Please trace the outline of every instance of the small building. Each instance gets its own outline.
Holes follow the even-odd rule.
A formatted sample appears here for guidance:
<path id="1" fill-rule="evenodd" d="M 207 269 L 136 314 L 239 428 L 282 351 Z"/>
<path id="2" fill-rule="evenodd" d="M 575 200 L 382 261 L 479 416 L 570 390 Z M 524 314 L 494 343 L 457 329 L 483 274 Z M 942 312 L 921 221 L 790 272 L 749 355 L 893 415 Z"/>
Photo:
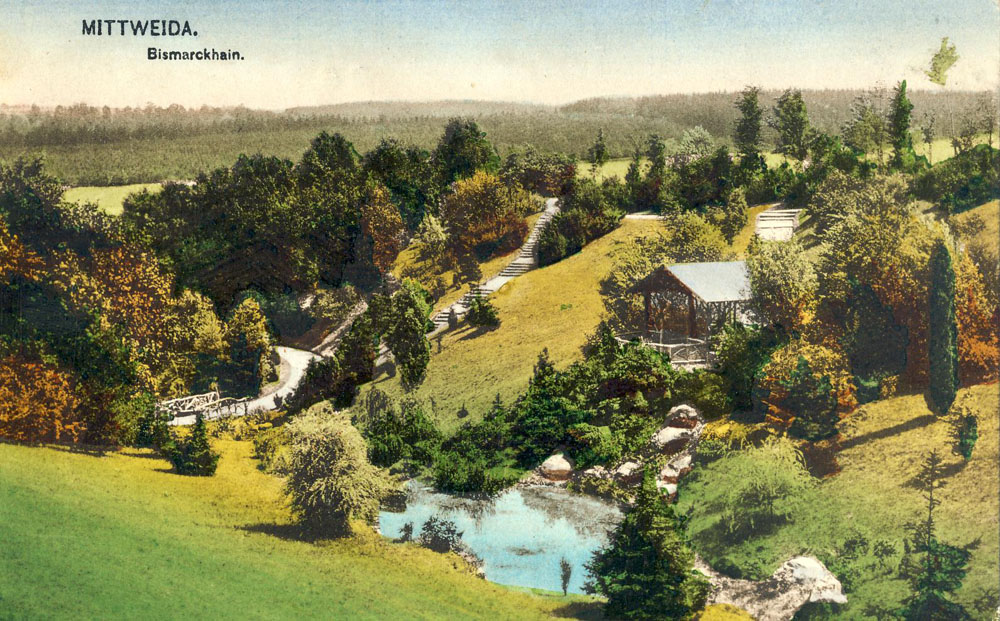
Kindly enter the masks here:
<path id="1" fill-rule="evenodd" d="M 638 340 L 670 355 L 672 360 L 683 366 L 704 366 L 708 364 L 710 356 L 706 340 L 716 325 L 733 320 L 748 321 L 750 289 L 748 272 L 744 261 L 685 263 L 659 267 L 629 289 L 628 293 L 642 293 L 644 300 L 644 329 L 639 333 L 619 335 L 620 340 Z"/>

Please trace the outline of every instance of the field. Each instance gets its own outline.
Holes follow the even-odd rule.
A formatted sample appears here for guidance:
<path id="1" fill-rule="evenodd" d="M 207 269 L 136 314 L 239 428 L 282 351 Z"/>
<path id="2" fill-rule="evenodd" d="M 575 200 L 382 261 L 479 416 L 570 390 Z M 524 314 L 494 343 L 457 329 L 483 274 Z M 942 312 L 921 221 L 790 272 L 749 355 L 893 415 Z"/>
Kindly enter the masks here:
<path id="1" fill-rule="evenodd" d="M 320 131 L 343 133 L 362 154 L 389 136 L 432 150 L 450 117 L 474 117 L 502 157 L 531 145 L 543 153 L 562 153 L 582 158 L 602 129 L 611 157 L 626 158 L 653 133 L 669 142 L 679 140 L 686 129 L 701 125 L 721 144 L 729 141 L 738 112 L 733 105 L 737 93 L 710 93 L 624 98 L 587 99 L 559 107 L 483 101 L 407 102 L 364 102 L 269 112 L 240 109 L 189 110 L 175 113 L 164 109 L 116 111 L 106 119 L 99 108 L 74 111 L 79 117 L 46 113 L 34 120 L 15 114 L 0 117 L 0 161 L 23 156 L 45 156 L 49 171 L 70 185 L 117 185 L 189 179 L 217 167 L 231 165 L 240 154 L 262 153 L 297 160 Z M 812 126 L 828 133 L 837 133 L 849 116 L 852 102 L 863 91 L 853 90 L 803 91 Z M 911 90 L 915 120 L 930 112 L 939 118 L 960 122 L 982 94 L 958 91 L 941 93 Z M 762 91 L 761 106 L 769 112 L 780 91 Z M 935 161 L 950 152 L 950 142 L 940 138 L 934 149 Z M 764 127 L 764 143 L 773 144 L 776 138 L 772 129 Z"/>
<path id="2" fill-rule="evenodd" d="M 58 449 L 0 444 L 0 497 L 0 618 L 131 618 L 154 619 L 201 618 L 279 619 L 302 618 L 540 618 L 553 613 L 565 616 L 588 608 L 586 597 L 530 596 L 473 577 L 454 557 L 436 554 L 415 546 L 391 544 L 374 535 L 311 544 L 297 539 L 278 479 L 255 469 L 248 442 L 216 441 L 222 452 L 218 473 L 212 478 L 186 477 L 168 473 L 168 464 L 148 451 L 131 449 L 101 456 Z"/>
<path id="3" fill-rule="evenodd" d="M 595 176 L 598 181 L 603 181 L 604 179 L 616 176 L 623 181 L 626 175 L 631 162 L 631 158 L 615 158 L 609 160 L 598 169 Z M 586 161 L 582 161 L 577 164 L 577 177 L 587 177 L 591 175 L 594 165 Z M 641 165 L 645 166 L 649 160 L 642 158 Z"/>
<path id="4" fill-rule="evenodd" d="M 964 465 L 952 452 L 948 424 L 930 414 L 921 395 L 908 395 L 872 403 L 852 414 L 842 423 L 843 437 L 838 460 L 842 470 L 799 497 L 782 501 L 790 513 L 789 521 L 768 534 L 743 541 L 731 541 L 719 527 L 719 501 L 727 489 L 718 483 L 726 471 L 726 458 L 698 467 L 682 481 L 679 510 L 693 509 L 690 529 L 697 551 L 718 568 L 723 558 L 743 569 L 768 575 L 788 557 L 804 553 L 815 555 L 829 565 L 835 565 L 844 554 L 846 540 L 861 535 L 872 544 L 880 538 L 895 543 L 898 552 L 884 570 L 876 566 L 876 559 L 868 554 L 844 566 L 848 577 L 848 607 L 840 614 L 845 618 L 861 618 L 869 603 L 895 607 L 908 592 L 908 586 L 893 570 L 901 555 L 906 523 L 926 513 L 926 502 L 912 483 L 922 460 L 933 449 L 943 457 L 945 486 L 938 496 L 943 501 L 937 511 L 937 536 L 946 543 L 961 546 L 980 539 L 972 557 L 971 568 L 957 599 L 972 611 L 974 602 L 986 589 L 995 592 L 998 576 L 997 422 L 998 386 L 993 384 L 961 390 L 955 404 L 967 405 L 979 418 L 979 438 L 971 461 Z"/>
<path id="5" fill-rule="evenodd" d="M 89 202 L 96 203 L 102 210 L 111 215 L 120 215 L 122 211 L 122 205 L 125 198 L 130 194 L 144 190 L 156 193 L 162 185 L 158 183 L 147 183 L 116 186 L 85 186 L 70 188 L 63 194 L 63 199 L 69 202 L 75 202 L 84 203 Z"/>

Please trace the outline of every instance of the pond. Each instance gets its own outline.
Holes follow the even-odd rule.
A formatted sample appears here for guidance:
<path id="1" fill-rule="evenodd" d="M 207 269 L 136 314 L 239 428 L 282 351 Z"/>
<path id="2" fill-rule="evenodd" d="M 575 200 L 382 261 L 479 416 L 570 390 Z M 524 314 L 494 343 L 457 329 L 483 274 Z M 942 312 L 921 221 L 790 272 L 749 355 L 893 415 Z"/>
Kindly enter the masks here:
<path id="1" fill-rule="evenodd" d="M 592 552 L 606 544 L 608 531 L 614 528 L 623 516 L 616 505 L 595 498 L 572 493 L 560 488 L 537 486 L 510 489 L 491 499 L 472 498 L 437 492 L 412 481 L 407 487 L 407 508 L 403 513 L 381 512 L 380 527 L 385 536 L 394 538 L 400 535 L 404 524 L 412 522 L 415 537 L 428 517 L 437 516 L 454 521 L 467 546 L 483 560 L 486 578 L 496 583 L 561 591 L 559 559 L 566 558 L 573 567 L 569 591 L 582 594 L 586 575 L 584 564 L 590 560 Z"/>

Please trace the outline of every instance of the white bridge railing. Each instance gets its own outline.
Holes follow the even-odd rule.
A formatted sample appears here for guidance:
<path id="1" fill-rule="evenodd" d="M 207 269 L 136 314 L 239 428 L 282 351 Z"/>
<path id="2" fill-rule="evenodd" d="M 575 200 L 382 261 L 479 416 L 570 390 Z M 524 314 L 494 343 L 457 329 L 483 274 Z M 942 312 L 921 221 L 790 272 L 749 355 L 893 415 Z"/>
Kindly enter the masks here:
<path id="1" fill-rule="evenodd" d="M 230 416 L 248 414 L 248 405 L 252 399 L 248 397 L 239 399 L 228 397 L 222 397 L 218 391 L 211 392 L 172 399 L 157 404 L 157 412 L 168 414 L 173 418 L 184 416 L 193 415 L 200 413 L 206 420 Z"/>

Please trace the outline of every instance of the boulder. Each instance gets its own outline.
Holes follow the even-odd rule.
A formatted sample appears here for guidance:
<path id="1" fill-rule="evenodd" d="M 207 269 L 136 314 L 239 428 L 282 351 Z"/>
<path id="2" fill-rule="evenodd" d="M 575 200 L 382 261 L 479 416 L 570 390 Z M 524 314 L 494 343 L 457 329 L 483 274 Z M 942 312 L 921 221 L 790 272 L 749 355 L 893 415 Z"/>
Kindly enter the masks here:
<path id="1" fill-rule="evenodd" d="M 668 419 L 676 418 L 689 419 L 700 419 L 700 414 L 696 409 L 690 405 L 686 404 L 682 404 L 674 407 L 668 412 Z"/>
<path id="2" fill-rule="evenodd" d="M 557 453 L 544 461 L 539 467 L 539 471 L 542 476 L 550 480 L 557 481 L 563 481 L 568 479 L 573 473 L 574 465 L 571 459 L 561 453 Z"/>
<path id="3" fill-rule="evenodd" d="M 800 556 L 787 560 L 770 578 L 760 581 L 739 580 L 727 577 L 713 571 L 700 560 L 696 560 L 696 569 L 708 576 L 713 588 L 708 604 L 731 604 L 749 612 L 754 618 L 763 621 L 789 621 L 803 605 L 810 602 L 826 602 L 845 605 L 847 601 L 839 581 L 816 557 Z"/>
<path id="4" fill-rule="evenodd" d="M 693 437 L 694 432 L 690 429 L 668 426 L 662 428 L 653 435 L 650 442 L 654 449 L 660 452 L 669 453 L 673 453 L 678 451 Z"/>
<path id="5" fill-rule="evenodd" d="M 627 461 L 617 468 L 614 472 L 615 478 L 620 480 L 625 483 L 636 483 L 641 476 L 642 472 L 642 467 L 639 463 L 632 461 Z"/>
<path id="6" fill-rule="evenodd" d="M 604 466 L 593 466 L 581 472 L 581 475 L 588 478 L 607 479 L 612 478 L 612 474 Z"/>

